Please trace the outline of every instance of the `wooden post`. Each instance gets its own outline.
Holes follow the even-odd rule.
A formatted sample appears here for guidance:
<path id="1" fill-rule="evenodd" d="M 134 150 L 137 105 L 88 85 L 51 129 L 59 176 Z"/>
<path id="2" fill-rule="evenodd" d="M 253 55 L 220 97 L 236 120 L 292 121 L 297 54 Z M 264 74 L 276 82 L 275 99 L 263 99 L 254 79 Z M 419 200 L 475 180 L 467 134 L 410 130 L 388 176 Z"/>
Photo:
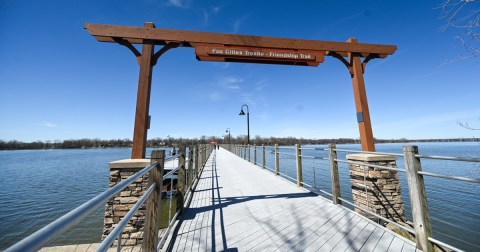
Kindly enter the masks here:
<path id="1" fill-rule="evenodd" d="M 298 144 L 296 144 L 296 159 L 297 177 L 297 186 L 302 187 L 303 185 L 303 181 L 302 164 L 301 150 L 300 147 L 302 147 Z"/>
<path id="2" fill-rule="evenodd" d="M 338 198 L 341 197 L 341 194 L 339 177 L 338 168 L 338 162 L 334 159 L 337 159 L 336 146 L 335 144 L 329 144 L 328 147 L 329 158 L 330 168 L 331 181 L 332 191 L 332 198 L 333 204 L 341 204 L 341 200 Z"/>
<path id="3" fill-rule="evenodd" d="M 198 145 L 197 149 L 198 151 L 198 166 L 197 177 L 198 175 L 201 171 L 202 167 L 202 150 L 201 145 Z"/>
<path id="4" fill-rule="evenodd" d="M 351 73 L 352 84 L 354 93 L 356 110 L 357 114 L 357 119 L 359 128 L 361 145 L 363 151 L 367 151 L 374 152 L 375 148 L 373 135 L 369 111 L 365 85 L 363 76 L 364 72 L 363 66 L 361 60 L 361 55 L 356 53 L 348 53 L 348 56 L 351 67 L 350 71 Z M 347 41 L 350 43 L 357 43 L 357 38 L 351 38 Z"/>
<path id="5" fill-rule="evenodd" d="M 265 155 L 266 157 L 265 152 L 265 146 L 266 145 L 262 144 L 262 165 L 263 169 L 266 169 L 266 164 Z"/>
<path id="6" fill-rule="evenodd" d="M 185 146 L 180 146 L 179 149 L 178 165 L 179 169 L 178 171 L 177 192 L 177 211 L 178 209 L 180 215 L 183 214 L 184 210 L 184 198 L 186 186 L 185 185 L 186 180 L 185 177 L 186 174 L 185 169 Z"/>
<path id="7" fill-rule="evenodd" d="M 196 178 L 199 178 L 199 150 L 198 145 L 195 145 L 194 148 L 195 148 L 194 155 L 195 155 L 194 158 L 194 164 L 195 174 Z"/>
<path id="8" fill-rule="evenodd" d="M 202 156 L 203 154 L 202 161 L 202 169 L 204 168 L 207 161 L 207 146 L 205 143 L 203 146 Z"/>
<path id="9" fill-rule="evenodd" d="M 254 162 L 252 163 L 257 164 L 257 156 L 256 145 L 255 143 L 253 149 L 254 147 Z"/>
<path id="10" fill-rule="evenodd" d="M 187 173 L 187 179 L 188 187 L 191 193 L 193 190 L 192 185 L 194 173 L 194 163 L 193 159 L 194 157 L 194 153 L 193 146 L 189 146 L 189 156 L 188 154 L 189 159 Z"/>
<path id="11" fill-rule="evenodd" d="M 278 144 L 275 144 L 275 175 L 279 175 L 279 151 Z"/>
<path id="12" fill-rule="evenodd" d="M 143 251 L 156 251 L 158 240 L 158 232 L 160 225 L 160 211 L 161 191 L 163 179 L 165 150 L 154 150 L 151 154 L 151 163 L 157 162 L 156 167 L 152 169 L 149 173 L 149 177 L 148 188 L 154 183 L 156 184 L 155 189 L 148 198 L 146 202 L 145 223 L 145 230 L 143 236 Z"/>
<path id="13" fill-rule="evenodd" d="M 131 159 L 140 159 L 145 157 L 147 137 L 147 133 L 149 126 L 149 114 L 150 96 L 151 86 L 152 70 L 153 66 L 152 62 L 152 58 L 154 51 L 154 44 L 142 44 L 142 53 L 139 60 L 140 68 L 138 85 L 136 109 L 134 130 L 132 152 Z M 146 22 L 144 26 L 146 28 L 154 28 L 154 24 L 150 22 Z"/>
<path id="14" fill-rule="evenodd" d="M 432 231 L 425 188 L 423 177 L 423 175 L 417 173 L 422 170 L 421 165 L 420 158 L 416 157 L 418 153 L 418 146 L 404 146 L 403 150 L 404 154 L 404 160 L 407 173 L 409 192 L 410 196 L 413 220 L 417 248 L 426 252 L 432 252 L 433 248 L 432 243 L 427 239 L 432 236 Z"/>

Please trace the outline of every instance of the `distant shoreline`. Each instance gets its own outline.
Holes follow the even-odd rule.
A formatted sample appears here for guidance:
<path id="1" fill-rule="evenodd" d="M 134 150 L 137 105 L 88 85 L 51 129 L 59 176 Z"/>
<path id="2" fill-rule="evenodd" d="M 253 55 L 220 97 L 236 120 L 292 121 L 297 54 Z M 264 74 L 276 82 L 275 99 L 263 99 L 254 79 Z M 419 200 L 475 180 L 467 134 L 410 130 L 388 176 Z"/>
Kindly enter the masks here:
<path id="1" fill-rule="evenodd" d="M 111 140 L 89 139 L 77 139 L 79 140 L 49 141 L 38 141 L 27 143 L 15 140 L 7 141 L 0 140 L 0 150 L 38 150 L 61 149 L 94 149 L 117 148 L 131 148 L 133 142 L 129 139 L 115 139 Z M 250 140 L 252 144 L 260 145 L 264 144 L 269 145 L 277 144 L 282 145 L 289 145 L 300 144 L 317 145 L 334 143 L 335 144 L 359 144 L 359 140 L 349 138 L 327 139 L 311 139 L 288 137 L 279 138 L 273 137 L 266 138 L 256 137 Z M 196 138 L 192 139 L 178 138 L 180 139 L 162 139 L 158 138 L 148 140 L 147 144 L 147 148 L 157 148 L 177 146 L 186 146 L 207 143 L 215 141 L 221 144 L 229 144 L 228 140 L 220 139 L 213 137 L 203 137 L 200 139 Z M 390 143 L 434 142 L 480 142 L 480 138 L 473 138 L 426 139 L 408 139 L 404 138 L 398 139 L 375 139 L 375 144 Z M 231 139 L 231 144 L 245 144 L 246 138 L 242 136 Z"/>

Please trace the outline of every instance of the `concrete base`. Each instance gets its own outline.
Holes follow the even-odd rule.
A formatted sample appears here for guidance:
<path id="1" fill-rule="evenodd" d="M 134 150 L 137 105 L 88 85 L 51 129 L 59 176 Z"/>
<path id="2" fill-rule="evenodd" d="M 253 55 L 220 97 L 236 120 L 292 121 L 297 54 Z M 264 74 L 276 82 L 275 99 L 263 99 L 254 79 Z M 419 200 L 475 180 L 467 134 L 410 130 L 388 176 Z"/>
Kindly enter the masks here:
<path id="1" fill-rule="evenodd" d="M 100 245 L 100 243 L 93 243 L 91 244 L 87 244 L 69 245 L 59 246 L 49 247 L 45 247 L 39 250 L 39 252 L 94 252 Z M 141 246 L 135 246 L 133 247 L 122 247 L 121 251 L 124 252 L 140 252 L 141 250 Z M 109 252 L 113 252 L 117 251 L 117 247 L 112 247 L 107 250 Z"/>
<path id="2" fill-rule="evenodd" d="M 109 167 L 110 169 L 114 168 L 118 169 L 127 168 L 141 168 L 148 166 L 150 163 L 150 159 L 125 159 L 121 160 L 115 161 L 109 163 Z"/>

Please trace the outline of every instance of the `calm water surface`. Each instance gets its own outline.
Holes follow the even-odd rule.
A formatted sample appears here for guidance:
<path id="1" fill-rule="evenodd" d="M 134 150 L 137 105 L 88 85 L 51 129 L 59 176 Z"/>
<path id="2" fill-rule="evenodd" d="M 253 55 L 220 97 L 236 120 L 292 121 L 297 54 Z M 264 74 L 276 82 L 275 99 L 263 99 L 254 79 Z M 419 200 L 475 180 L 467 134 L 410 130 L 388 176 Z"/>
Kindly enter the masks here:
<path id="1" fill-rule="evenodd" d="M 6 248 L 107 189 L 108 185 L 108 162 L 130 157 L 130 149 L 89 149 L 87 150 L 48 150 L 0 151 L 0 170 L 2 174 L 0 178 L 0 250 Z M 480 186 L 466 183 L 427 177 L 426 182 L 427 192 L 435 238 L 441 239 L 469 251 L 480 251 Z M 102 233 L 104 208 L 100 208 L 73 229 L 55 240 L 52 245 L 99 242 Z M 418 143 L 421 154 L 431 155 L 480 157 L 480 143 Z M 438 173 L 479 178 L 480 166 L 471 163 L 429 160 L 422 161 L 423 170 Z M 304 181 L 326 191 L 330 191 L 329 182 L 328 164 L 324 161 L 303 159 Z M 351 199 L 348 171 L 346 166 L 340 165 L 342 196 Z M 282 173 L 295 177 L 294 161 L 291 156 L 283 155 L 280 159 Z M 411 219 L 407 185 L 404 174 L 400 174 L 403 197 L 406 209 L 407 218 Z M 376 151 L 401 153 L 403 144 L 379 144 Z M 323 151 L 304 151 L 302 155 L 327 156 Z M 273 168 L 273 155 L 266 155 L 267 167 Z M 338 148 L 353 149 L 360 150 L 359 145 L 339 145 Z M 397 163 L 399 167 L 403 167 L 403 159 L 398 159 Z M 284 149 L 280 152 L 293 152 L 293 150 Z M 344 158 L 344 154 L 339 154 L 339 158 Z M 463 239 L 462 243 L 456 239 Z"/>

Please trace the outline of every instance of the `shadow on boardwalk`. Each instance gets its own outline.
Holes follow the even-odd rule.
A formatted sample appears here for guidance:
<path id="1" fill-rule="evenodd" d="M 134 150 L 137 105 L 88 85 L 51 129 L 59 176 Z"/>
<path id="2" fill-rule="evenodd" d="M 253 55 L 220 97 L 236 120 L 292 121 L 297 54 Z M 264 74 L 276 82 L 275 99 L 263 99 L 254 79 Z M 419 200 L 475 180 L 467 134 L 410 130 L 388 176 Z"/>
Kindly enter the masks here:
<path id="1" fill-rule="evenodd" d="M 333 204 L 328 200 L 313 193 L 297 187 L 284 180 L 267 173 L 261 169 L 236 157 L 225 151 L 220 150 L 218 164 L 216 152 L 210 157 L 193 196 L 191 204 L 180 218 L 168 247 L 168 251 L 270 251 L 374 251 L 386 251 L 395 247 L 394 251 L 415 251 L 415 247 L 374 223 L 345 208 Z"/>

